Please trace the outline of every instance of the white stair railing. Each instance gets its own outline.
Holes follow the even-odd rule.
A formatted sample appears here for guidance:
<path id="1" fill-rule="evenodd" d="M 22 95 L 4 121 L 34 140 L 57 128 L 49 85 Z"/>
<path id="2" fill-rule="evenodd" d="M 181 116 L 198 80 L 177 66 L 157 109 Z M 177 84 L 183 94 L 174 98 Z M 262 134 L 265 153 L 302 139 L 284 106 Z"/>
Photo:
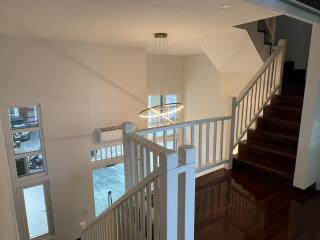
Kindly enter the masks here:
<path id="1" fill-rule="evenodd" d="M 196 163 L 197 171 L 201 171 L 207 169 L 226 163 L 230 160 L 229 143 L 230 139 L 228 131 L 229 131 L 231 123 L 231 116 L 225 116 L 223 117 L 211 118 L 174 124 L 166 126 L 152 128 L 136 131 L 137 134 L 169 149 L 177 150 L 178 147 L 186 144 L 195 146 L 196 152 Z"/>
<path id="2" fill-rule="evenodd" d="M 236 101 L 233 105 L 232 109 L 233 109 L 232 115 L 234 119 L 235 126 L 234 127 L 234 137 L 233 141 L 235 147 L 247 131 L 257 118 L 263 109 L 274 95 L 277 91 L 281 93 L 282 80 L 282 76 L 285 54 L 286 44 L 286 40 L 280 40 L 277 48 L 267 60 L 255 75 L 249 83 L 239 95 Z"/>
<path id="3" fill-rule="evenodd" d="M 112 160 L 118 158 L 122 158 L 123 154 L 123 146 L 122 139 L 117 139 L 119 140 L 108 141 L 110 142 L 104 142 L 96 144 L 92 147 L 91 154 L 91 161 L 93 162 L 106 161 Z"/>
<path id="4" fill-rule="evenodd" d="M 256 120 L 263 109 L 270 100 L 276 93 L 281 91 L 282 79 L 282 75 L 286 45 L 286 40 L 279 40 L 278 46 L 272 54 L 266 61 L 239 95 L 230 99 L 229 116 L 218 117 L 180 123 L 135 131 L 135 133 L 153 142 L 166 148 L 176 150 L 180 145 L 189 144 L 195 147 L 196 151 L 196 162 L 197 172 L 201 172 L 208 169 L 224 164 L 228 164 L 228 168 L 232 168 L 233 154 L 233 150 L 237 145 L 244 135 Z M 132 127 L 131 132 L 134 132 Z"/>
<path id="5" fill-rule="evenodd" d="M 125 165 L 127 170 L 131 168 L 137 169 L 130 179 L 126 179 L 126 181 L 131 181 L 132 186 L 127 187 L 127 192 L 92 223 L 82 231 L 81 239 L 86 240 L 103 240 L 107 239 L 114 240 L 124 240 L 128 239 L 135 240 L 175 240 L 179 239 L 194 240 L 194 207 L 195 203 L 194 199 L 195 185 L 195 151 L 193 147 L 185 145 L 180 147 L 178 152 L 164 148 L 134 133 L 124 133 L 124 148 L 128 147 L 131 149 L 125 152 Z M 123 124 L 127 130 L 132 124 Z M 126 159 L 130 154 L 130 160 Z"/>

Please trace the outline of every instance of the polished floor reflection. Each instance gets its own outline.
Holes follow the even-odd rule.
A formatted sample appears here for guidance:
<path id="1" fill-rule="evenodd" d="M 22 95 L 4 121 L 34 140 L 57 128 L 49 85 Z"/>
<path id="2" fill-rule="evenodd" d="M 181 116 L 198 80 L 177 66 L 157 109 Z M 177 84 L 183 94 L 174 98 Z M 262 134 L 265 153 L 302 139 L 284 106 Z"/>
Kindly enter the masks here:
<path id="1" fill-rule="evenodd" d="M 226 239 L 231 240 L 241 240 L 245 239 L 264 240 L 300 239 L 313 240 L 320 240 L 320 192 L 315 192 L 308 194 L 301 194 L 293 190 L 289 182 L 259 173 L 253 173 L 242 170 L 232 171 L 221 170 L 204 176 L 197 179 L 196 192 L 196 240 L 222 240 Z"/>

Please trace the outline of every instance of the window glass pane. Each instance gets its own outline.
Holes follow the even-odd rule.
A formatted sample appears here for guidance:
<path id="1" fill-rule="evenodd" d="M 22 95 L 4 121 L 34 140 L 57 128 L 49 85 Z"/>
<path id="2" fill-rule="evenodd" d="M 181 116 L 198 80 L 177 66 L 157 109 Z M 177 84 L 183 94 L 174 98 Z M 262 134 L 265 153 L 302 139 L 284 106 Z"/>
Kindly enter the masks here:
<path id="1" fill-rule="evenodd" d="M 30 239 L 43 235 L 47 234 L 49 231 L 48 225 L 47 210 L 46 204 L 45 197 L 44 185 L 39 185 L 29 188 L 23 189 L 24 200 L 27 219 L 29 233 Z"/>
<path id="2" fill-rule="evenodd" d="M 124 171 L 124 165 L 122 162 L 121 164 L 94 170 L 93 172 L 93 176 L 94 198 L 95 204 L 96 216 L 100 215 L 103 211 L 107 209 L 108 205 L 108 192 L 111 191 L 111 194 L 113 203 L 123 195 L 125 190 Z"/>
<path id="3" fill-rule="evenodd" d="M 175 95 L 167 95 L 166 98 L 166 103 L 168 104 L 173 103 L 177 103 L 177 96 Z M 177 113 L 176 112 L 169 114 L 168 118 L 169 117 L 172 120 L 177 120 Z M 173 106 L 168 108 L 168 112 L 169 110 L 170 112 L 175 110 L 176 108 L 176 107 L 174 104 Z"/>
<path id="4" fill-rule="evenodd" d="M 16 107 L 12 108 L 9 108 L 8 112 L 10 117 L 11 127 L 13 129 L 17 129 L 33 127 L 38 127 L 39 125 L 37 109 L 37 107 Z"/>
<path id="5" fill-rule="evenodd" d="M 14 153 L 17 154 L 32 152 L 41 150 L 40 131 L 35 131 L 31 132 L 17 132 L 12 134 L 13 143 L 14 149 Z"/>
<path id="6" fill-rule="evenodd" d="M 172 144 L 175 142 L 171 141 L 168 141 L 167 144 L 166 148 L 169 149 L 174 149 L 174 145 Z"/>
<path id="7" fill-rule="evenodd" d="M 30 175 L 38 173 L 44 172 L 44 164 L 43 166 L 44 160 L 42 154 L 38 154 L 38 155 L 29 156 L 22 158 L 20 158 L 16 159 L 16 165 L 17 173 L 18 177 L 21 177 Z"/>
<path id="8" fill-rule="evenodd" d="M 149 95 L 148 98 L 148 107 L 149 107 L 161 104 L 161 103 L 168 104 L 173 103 L 177 103 L 178 99 L 177 95 L 173 94 L 171 94 L 169 95 L 164 96 L 160 95 L 154 95 L 156 96 Z M 157 117 L 153 118 L 148 118 L 148 127 L 151 127 L 160 126 L 166 123 L 166 120 L 160 117 Z M 178 116 L 177 112 L 174 112 L 175 109 L 176 109 L 176 105 L 171 105 L 173 106 L 167 106 L 167 111 L 174 111 L 170 114 L 167 117 L 174 121 L 178 120 Z"/>
<path id="9" fill-rule="evenodd" d="M 177 96 L 175 95 L 167 95 L 166 98 L 166 103 L 177 103 Z"/>

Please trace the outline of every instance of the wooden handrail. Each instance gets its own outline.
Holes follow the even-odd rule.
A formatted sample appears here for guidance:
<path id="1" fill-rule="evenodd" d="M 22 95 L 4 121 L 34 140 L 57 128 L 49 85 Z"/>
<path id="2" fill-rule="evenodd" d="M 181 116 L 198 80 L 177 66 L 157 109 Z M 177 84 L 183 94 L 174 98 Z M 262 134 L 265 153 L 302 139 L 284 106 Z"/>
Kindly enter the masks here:
<path id="1" fill-rule="evenodd" d="M 264 63 L 246 86 L 237 97 L 237 105 L 241 101 L 248 92 L 249 90 L 256 82 L 262 75 L 270 65 L 273 61 L 285 48 L 284 44 L 277 47 L 277 48 L 268 58 Z"/>

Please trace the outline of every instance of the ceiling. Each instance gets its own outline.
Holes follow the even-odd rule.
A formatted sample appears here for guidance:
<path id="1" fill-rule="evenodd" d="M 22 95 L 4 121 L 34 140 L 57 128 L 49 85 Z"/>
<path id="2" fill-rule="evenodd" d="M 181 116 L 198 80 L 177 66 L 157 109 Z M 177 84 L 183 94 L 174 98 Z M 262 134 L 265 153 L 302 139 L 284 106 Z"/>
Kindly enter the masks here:
<path id="1" fill-rule="evenodd" d="M 221 34 L 231 31 L 233 26 L 279 14 L 268 9 L 253 5 L 244 0 L 115 0 L 29 0 L 25 1 L 17 0 L 0 0 L 0 34 L 27 37 L 32 37 L 53 40 L 73 42 L 95 43 L 124 46 L 147 48 L 151 46 L 154 32 L 169 32 L 169 46 L 173 54 L 187 55 L 202 52 L 201 41 L 215 34 Z M 225 9 L 219 7 L 225 3 L 233 4 L 233 8 Z"/>

